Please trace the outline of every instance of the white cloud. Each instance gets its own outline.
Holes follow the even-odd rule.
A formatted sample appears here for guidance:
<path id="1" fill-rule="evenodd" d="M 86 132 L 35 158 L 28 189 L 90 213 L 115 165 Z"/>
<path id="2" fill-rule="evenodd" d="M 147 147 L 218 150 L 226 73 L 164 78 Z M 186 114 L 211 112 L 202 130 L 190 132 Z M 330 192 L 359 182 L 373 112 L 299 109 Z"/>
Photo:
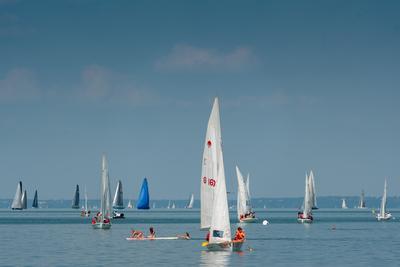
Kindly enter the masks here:
<path id="1" fill-rule="evenodd" d="M 196 47 L 188 45 L 175 45 L 172 49 L 169 54 L 155 62 L 155 68 L 160 69 L 169 70 L 184 69 L 202 67 L 211 67 L 217 69 L 237 70 L 249 65 L 250 63 L 254 62 L 254 56 L 252 50 L 247 47 L 240 46 L 229 52 L 225 53 L 215 50 Z"/>
<path id="2" fill-rule="evenodd" d="M 0 101 L 5 101 L 34 100 L 40 98 L 40 91 L 37 86 L 36 78 L 34 74 L 31 70 L 23 68 L 16 68 L 7 72 L 4 78 L 0 80 Z"/>

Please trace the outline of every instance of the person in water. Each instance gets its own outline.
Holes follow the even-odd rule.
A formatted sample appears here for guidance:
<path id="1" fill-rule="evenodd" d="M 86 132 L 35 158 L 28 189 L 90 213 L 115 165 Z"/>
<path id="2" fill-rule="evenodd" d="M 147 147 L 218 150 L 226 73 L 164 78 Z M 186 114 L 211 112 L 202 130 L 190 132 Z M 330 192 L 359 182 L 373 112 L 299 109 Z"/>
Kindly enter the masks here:
<path id="1" fill-rule="evenodd" d="M 155 238 L 156 236 L 156 234 L 153 227 L 150 227 L 149 229 L 149 233 L 150 233 L 148 237 L 149 238 Z"/>
<path id="2" fill-rule="evenodd" d="M 188 232 L 184 232 L 186 233 L 182 235 L 178 235 L 176 236 L 180 239 L 184 239 L 188 240 L 191 239 L 190 234 Z"/>
<path id="3" fill-rule="evenodd" d="M 139 239 L 143 238 L 143 232 L 136 230 L 132 229 L 131 232 L 131 236 L 129 237 Z"/>
<path id="4" fill-rule="evenodd" d="M 239 242 L 243 242 L 245 240 L 246 236 L 245 232 L 244 231 L 241 227 L 238 227 L 234 237 L 233 241 Z"/>

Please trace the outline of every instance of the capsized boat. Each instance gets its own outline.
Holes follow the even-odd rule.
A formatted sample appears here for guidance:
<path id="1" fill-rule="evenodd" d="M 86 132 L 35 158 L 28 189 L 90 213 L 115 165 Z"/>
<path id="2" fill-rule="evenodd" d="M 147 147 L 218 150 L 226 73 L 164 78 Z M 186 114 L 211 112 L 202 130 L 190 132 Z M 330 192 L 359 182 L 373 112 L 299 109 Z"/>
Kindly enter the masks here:
<path id="1" fill-rule="evenodd" d="M 39 207 L 38 202 L 38 194 L 36 189 L 35 191 L 34 198 L 32 204 L 32 208 L 37 208 Z"/>
<path id="2" fill-rule="evenodd" d="M 310 186 L 310 180 L 308 175 L 306 173 L 305 184 L 305 193 L 303 207 L 303 211 L 298 212 L 297 218 L 298 222 L 303 223 L 311 223 L 313 222 L 312 209 L 312 202 L 310 192 L 311 187 Z"/>
<path id="3" fill-rule="evenodd" d="M 123 209 L 125 208 L 123 204 L 123 196 L 122 183 L 120 179 L 117 184 L 117 185 L 113 201 L 113 208 L 116 209 Z"/>
<path id="4" fill-rule="evenodd" d="M 144 178 L 139 196 L 137 203 L 137 209 L 150 209 L 149 204 L 149 194 L 147 178 Z"/>
<path id="5" fill-rule="evenodd" d="M 344 209 L 348 209 L 346 202 L 346 201 L 343 197 L 342 202 L 341 208 Z"/>
<path id="6" fill-rule="evenodd" d="M 249 174 L 245 183 L 242 174 L 239 169 L 237 165 L 236 167 L 236 171 L 238 184 L 237 206 L 237 212 L 238 220 L 241 222 L 255 222 L 256 220 L 255 213 L 252 209 L 250 198 L 249 187 Z"/>
<path id="7" fill-rule="evenodd" d="M 27 193 L 25 189 L 24 191 L 21 198 L 22 205 L 22 209 L 27 209 Z"/>
<path id="8" fill-rule="evenodd" d="M 384 186 L 384 190 L 381 202 L 380 210 L 376 217 L 378 221 L 383 221 L 391 219 L 392 217 L 391 213 L 390 213 L 386 211 L 387 193 L 387 182 L 385 178 Z"/>
<path id="9" fill-rule="evenodd" d="M 194 195 L 192 192 L 189 198 L 188 204 L 186 206 L 187 209 L 191 209 L 193 208 L 194 200 Z"/>
<path id="10" fill-rule="evenodd" d="M 80 201 L 79 190 L 79 186 L 77 183 L 76 188 L 72 202 L 72 208 L 75 209 L 79 209 L 80 207 Z"/>
<path id="11" fill-rule="evenodd" d="M 21 210 L 23 209 L 22 200 L 22 183 L 20 180 L 17 185 L 17 187 L 15 195 L 11 206 L 12 210 Z"/>
<path id="12" fill-rule="evenodd" d="M 233 242 L 231 239 L 231 234 L 227 194 L 223 158 L 221 133 L 219 113 L 219 107 L 218 98 L 215 98 L 208 124 L 204 148 L 203 157 L 201 184 L 201 228 L 208 228 L 209 234 L 209 240 L 206 244 L 207 248 L 212 251 L 229 250 L 235 249 L 239 250 L 244 242 Z"/>
<path id="13" fill-rule="evenodd" d="M 108 168 L 105 154 L 102 157 L 101 180 L 101 187 L 100 191 L 101 201 L 101 209 L 92 220 L 92 225 L 94 229 L 111 229 L 111 219 L 110 221 L 112 211 L 111 202 L 111 197 L 109 179 Z"/>

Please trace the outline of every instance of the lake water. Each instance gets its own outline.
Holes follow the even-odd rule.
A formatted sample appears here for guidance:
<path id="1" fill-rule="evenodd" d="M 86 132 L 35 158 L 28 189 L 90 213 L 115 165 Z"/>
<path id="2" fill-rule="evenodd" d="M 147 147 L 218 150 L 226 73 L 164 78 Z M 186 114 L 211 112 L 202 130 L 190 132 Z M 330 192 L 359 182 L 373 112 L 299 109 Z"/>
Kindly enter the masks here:
<path id="1" fill-rule="evenodd" d="M 247 241 L 243 246 L 243 252 L 208 252 L 201 245 L 207 232 L 199 231 L 199 210 L 174 210 L 158 209 L 147 211 L 125 210 L 126 220 L 114 220 L 111 230 L 93 230 L 90 224 L 90 219 L 80 217 L 79 211 L 68 209 L 44 209 L 21 211 L 13 211 L 4 209 L 0 211 L 0 266 L 166 266 L 340 266 L 400 266 L 400 219 L 400 210 L 392 210 L 395 219 L 388 222 L 377 222 L 372 215 L 370 210 L 357 210 L 353 209 L 343 210 L 319 210 L 314 212 L 315 222 L 309 226 L 296 223 L 297 211 L 288 209 L 264 210 L 255 210 L 261 219 L 258 223 L 243 225 L 247 235 Z M 190 240 L 126 241 L 131 227 L 148 232 L 149 226 L 154 226 L 158 236 L 173 236 L 187 231 L 194 237 Z M 232 219 L 232 233 L 239 224 Z M 271 224 L 263 226 L 261 221 L 266 218 Z M 235 214 L 231 212 L 231 218 L 235 218 Z M 332 230 L 332 225 L 336 225 L 336 230 Z"/>

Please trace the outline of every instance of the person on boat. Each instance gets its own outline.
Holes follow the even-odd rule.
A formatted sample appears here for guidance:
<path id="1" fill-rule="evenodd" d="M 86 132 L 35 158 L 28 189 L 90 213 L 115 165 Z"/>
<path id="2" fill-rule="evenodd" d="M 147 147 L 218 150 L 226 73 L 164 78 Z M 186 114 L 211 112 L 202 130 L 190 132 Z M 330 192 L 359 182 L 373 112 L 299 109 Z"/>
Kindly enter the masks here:
<path id="1" fill-rule="evenodd" d="M 176 236 L 180 239 L 184 239 L 188 240 L 191 239 L 190 234 L 188 232 L 184 232 L 186 233 L 182 235 L 178 235 Z"/>
<path id="2" fill-rule="evenodd" d="M 150 227 L 149 229 L 149 233 L 150 233 L 148 237 L 149 238 L 155 238 L 156 236 L 156 234 L 153 227 Z"/>
<path id="3" fill-rule="evenodd" d="M 209 230 L 206 236 L 206 239 L 205 239 L 208 243 L 210 239 L 210 233 Z"/>
<path id="4" fill-rule="evenodd" d="M 143 236 L 143 232 L 136 230 L 132 229 L 131 232 L 131 238 L 134 238 L 139 239 L 143 238 L 144 234 Z"/>
<path id="5" fill-rule="evenodd" d="M 103 222 L 106 223 L 110 223 L 110 219 L 109 218 L 105 218 Z"/>
<path id="6" fill-rule="evenodd" d="M 241 227 L 238 227 L 234 237 L 233 241 L 238 242 L 243 242 L 245 240 L 246 236 L 245 232 L 244 231 Z"/>
<path id="7" fill-rule="evenodd" d="M 93 217 L 91 222 L 92 224 L 96 224 L 97 218 L 95 217 Z"/>

